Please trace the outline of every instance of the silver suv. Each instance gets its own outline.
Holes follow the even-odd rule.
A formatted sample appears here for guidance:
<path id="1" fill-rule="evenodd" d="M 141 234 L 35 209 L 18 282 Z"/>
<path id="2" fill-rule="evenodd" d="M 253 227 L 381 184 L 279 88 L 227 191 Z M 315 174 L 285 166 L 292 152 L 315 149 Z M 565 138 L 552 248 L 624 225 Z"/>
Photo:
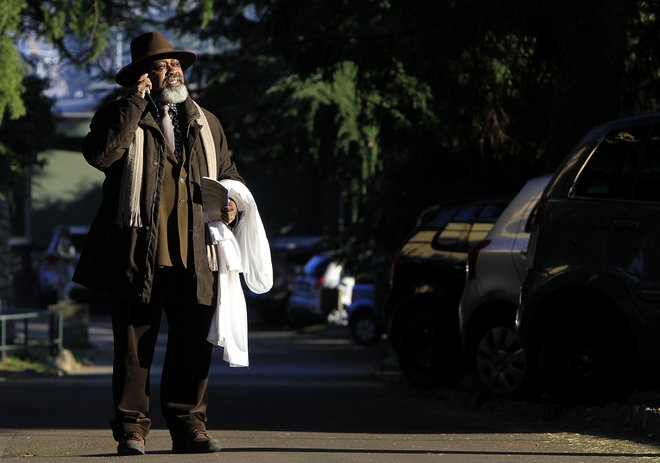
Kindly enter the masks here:
<path id="1" fill-rule="evenodd" d="M 468 256 L 466 268 L 467 279 L 459 307 L 459 318 L 461 337 L 466 354 L 468 367 L 481 390 L 490 395 L 517 396 L 527 391 L 530 381 L 525 352 L 515 331 L 515 314 L 519 299 L 520 286 L 526 271 L 525 260 L 529 235 L 528 218 L 550 178 L 549 174 L 528 181 L 499 217 L 485 239 L 472 250 Z"/>
<path id="2" fill-rule="evenodd" d="M 660 114 L 613 121 L 590 130 L 569 154 L 548 185 L 534 214 L 528 252 L 528 272 L 523 284 L 517 318 L 518 331 L 529 358 L 538 367 L 548 391 L 558 399 L 572 403 L 600 403 L 627 398 L 634 388 L 660 386 Z"/>

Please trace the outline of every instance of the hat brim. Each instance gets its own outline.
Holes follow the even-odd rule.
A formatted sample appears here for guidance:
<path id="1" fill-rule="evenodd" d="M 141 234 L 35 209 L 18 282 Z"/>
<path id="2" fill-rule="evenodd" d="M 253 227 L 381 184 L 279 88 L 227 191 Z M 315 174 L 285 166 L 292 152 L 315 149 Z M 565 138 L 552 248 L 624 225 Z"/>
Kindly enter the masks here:
<path id="1" fill-rule="evenodd" d="M 116 74 L 115 79 L 118 84 L 125 87 L 130 87 L 134 86 L 141 75 L 149 71 L 149 65 L 153 62 L 159 59 L 170 58 L 174 58 L 178 59 L 183 70 L 189 68 L 197 59 L 197 55 L 193 52 L 182 50 L 172 50 L 166 52 L 154 54 L 143 58 L 124 67 Z"/>

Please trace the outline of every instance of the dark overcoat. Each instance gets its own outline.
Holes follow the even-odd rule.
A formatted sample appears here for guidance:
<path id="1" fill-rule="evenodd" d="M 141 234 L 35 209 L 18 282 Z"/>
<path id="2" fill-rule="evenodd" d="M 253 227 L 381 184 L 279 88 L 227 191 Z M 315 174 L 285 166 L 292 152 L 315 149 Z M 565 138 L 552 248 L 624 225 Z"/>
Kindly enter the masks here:
<path id="1" fill-rule="evenodd" d="M 133 297 L 144 304 L 150 299 L 156 262 L 159 225 L 159 209 L 167 144 L 151 111 L 154 107 L 138 94 L 132 94 L 100 108 L 92 119 L 89 132 L 83 142 L 83 155 L 89 164 L 104 172 L 103 199 L 86 240 L 73 280 L 91 289 L 112 293 L 122 297 Z M 201 127 L 196 121 L 199 115 L 197 107 L 189 97 L 184 103 L 180 119 L 185 125 L 181 127 L 190 164 L 187 179 L 192 211 L 191 249 L 196 287 L 194 298 L 196 303 L 208 305 L 212 303 L 215 289 L 214 274 L 209 266 L 206 245 L 207 235 L 204 224 L 200 188 L 201 178 L 208 175 L 200 133 Z M 138 124 L 144 131 L 144 153 L 141 207 L 142 227 L 118 227 L 117 222 L 118 202 L 125 158 Z M 242 180 L 229 154 L 225 135 L 217 118 L 207 110 L 203 110 L 210 127 L 214 142 L 218 167 L 217 178 Z"/>

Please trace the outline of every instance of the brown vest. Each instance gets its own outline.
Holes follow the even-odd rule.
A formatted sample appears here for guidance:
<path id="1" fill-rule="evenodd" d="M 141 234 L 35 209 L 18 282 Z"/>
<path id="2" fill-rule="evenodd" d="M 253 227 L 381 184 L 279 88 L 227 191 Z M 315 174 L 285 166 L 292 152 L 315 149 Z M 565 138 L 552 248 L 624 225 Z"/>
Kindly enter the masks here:
<path id="1" fill-rule="evenodd" d="M 162 266 L 182 266 L 187 269 L 188 263 L 188 251 L 190 214 L 188 184 L 188 170 L 189 166 L 187 154 L 184 146 L 182 157 L 182 163 L 178 164 L 172 150 L 168 149 L 164 168 L 165 169 L 160 201 L 159 226 L 157 253 L 157 265 Z"/>

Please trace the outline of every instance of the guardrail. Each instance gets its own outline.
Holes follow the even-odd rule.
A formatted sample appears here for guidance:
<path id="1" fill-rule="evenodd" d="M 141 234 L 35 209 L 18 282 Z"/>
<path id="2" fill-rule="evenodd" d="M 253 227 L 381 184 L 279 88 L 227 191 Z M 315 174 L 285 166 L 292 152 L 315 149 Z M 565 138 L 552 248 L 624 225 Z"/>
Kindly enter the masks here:
<path id="1" fill-rule="evenodd" d="M 38 347 L 45 347 L 49 348 L 52 355 L 56 355 L 63 348 L 63 317 L 56 311 L 48 310 L 3 308 L 0 314 L 0 359 L 4 360 L 8 351 L 27 351 L 31 348 Z M 8 323 L 18 322 L 23 324 L 23 337 L 22 342 L 18 343 L 10 342 L 15 340 L 8 339 Z M 30 328 L 31 322 L 41 321 L 45 319 L 48 323 L 48 338 L 31 336 Z"/>

